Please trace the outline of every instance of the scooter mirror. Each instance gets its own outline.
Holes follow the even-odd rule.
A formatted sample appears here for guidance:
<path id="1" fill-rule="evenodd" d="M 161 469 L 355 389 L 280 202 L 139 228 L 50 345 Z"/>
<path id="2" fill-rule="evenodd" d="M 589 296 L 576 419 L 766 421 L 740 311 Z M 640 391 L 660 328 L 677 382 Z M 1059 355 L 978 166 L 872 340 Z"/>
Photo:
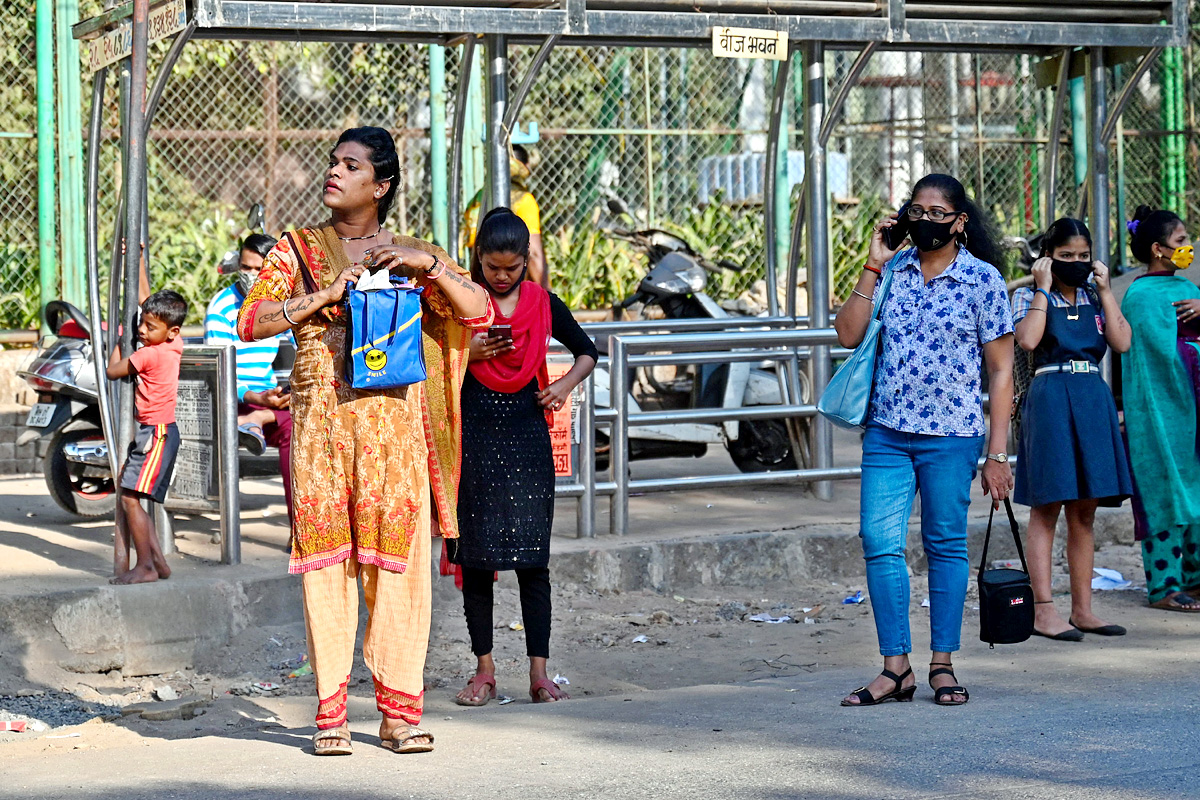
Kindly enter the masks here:
<path id="1" fill-rule="evenodd" d="M 265 208 L 263 204 L 256 202 L 250 207 L 246 225 L 247 229 L 265 231 Z"/>
<path id="2" fill-rule="evenodd" d="M 218 274 L 224 275 L 237 273 L 240 269 L 240 253 L 232 251 L 227 251 L 221 260 L 218 265 Z"/>
<path id="3" fill-rule="evenodd" d="M 615 215 L 631 217 L 633 216 L 627 205 L 619 198 L 614 197 L 610 197 L 607 202 L 608 209 Z"/>

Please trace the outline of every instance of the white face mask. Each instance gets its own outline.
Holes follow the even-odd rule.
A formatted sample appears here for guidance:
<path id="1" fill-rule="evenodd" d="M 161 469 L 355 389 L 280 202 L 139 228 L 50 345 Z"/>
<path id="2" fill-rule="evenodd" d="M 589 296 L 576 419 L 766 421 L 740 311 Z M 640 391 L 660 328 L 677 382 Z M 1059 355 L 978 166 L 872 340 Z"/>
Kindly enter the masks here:
<path id="1" fill-rule="evenodd" d="M 253 273 L 243 270 L 239 270 L 238 275 L 238 284 L 243 294 L 248 294 L 254 284 L 257 280 L 257 273 Z"/>

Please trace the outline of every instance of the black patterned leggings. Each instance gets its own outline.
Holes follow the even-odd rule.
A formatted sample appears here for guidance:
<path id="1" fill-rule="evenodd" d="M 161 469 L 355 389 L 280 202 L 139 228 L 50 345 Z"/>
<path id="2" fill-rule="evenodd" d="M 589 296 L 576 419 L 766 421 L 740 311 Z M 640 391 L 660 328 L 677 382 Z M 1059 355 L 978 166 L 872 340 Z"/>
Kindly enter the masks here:
<path id="1" fill-rule="evenodd" d="M 551 623 L 551 593 L 548 567 L 535 567 L 515 570 L 518 581 L 528 657 L 548 658 Z M 470 568 L 462 566 L 464 609 L 474 656 L 478 657 L 490 654 L 493 649 L 493 594 L 494 570 Z"/>

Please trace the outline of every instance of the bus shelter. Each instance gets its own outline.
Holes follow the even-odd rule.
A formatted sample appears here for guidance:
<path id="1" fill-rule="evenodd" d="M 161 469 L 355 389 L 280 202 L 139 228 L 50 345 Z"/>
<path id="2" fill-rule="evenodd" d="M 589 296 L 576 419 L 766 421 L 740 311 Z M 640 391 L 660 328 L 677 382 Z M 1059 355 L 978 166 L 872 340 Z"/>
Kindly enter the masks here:
<path id="1" fill-rule="evenodd" d="M 1109 146 L 1119 117 L 1136 86 L 1164 47 L 1184 45 L 1189 31 L 1186 0 L 1099 0 L 1088 5 L 1059 0 L 1008 0 L 999 4 L 971 4 L 956 0 L 480 0 L 388 0 L 374 3 L 328 0 L 128 0 L 74 26 L 74 35 L 89 49 L 97 73 L 93 88 L 87 167 L 87 247 L 89 303 L 98 375 L 118 327 L 102 342 L 100 316 L 124 320 L 125 346 L 130 345 L 136 303 L 139 247 L 113 248 L 109 298 L 103 306 L 99 295 L 98 212 L 99 145 L 106 70 L 114 63 L 121 68 L 123 182 L 116 220 L 106 220 L 121 238 L 147 240 L 146 138 L 177 57 L 192 39 L 378 42 L 461 45 L 465 77 L 478 57 L 486 77 L 486 208 L 509 204 L 509 136 L 542 66 L 557 45 L 610 44 L 626 46 L 711 48 L 719 56 L 776 59 L 765 162 L 774 165 L 779 154 L 785 100 L 790 82 L 802 81 L 804 176 L 800 201 L 789 219 L 779 219 L 778 174 L 768 166 L 763 195 L 769 325 L 825 331 L 831 322 L 826 146 L 850 93 L 874 54 L 882 50 L 1022 52 L 1040 59 L 1046 80 L 1056 86 L 1045 189 L 1046 206 L 1052 218 L 1058 178 L 1057 159 L 1067 81 L 1084 75 L 1088 89 L 1088 176 L 1082 211 L 1090 219 L 1097 252 L 1109 252 Z M 818 416 L 806 436 L 811 466 L 778 476 L 813 481 L 818 496 L 829 497 L 833 461 L 832 428 Z M 467 79 L 458 85 L 449 158 L 450 242 L 457 242 Z M 132 390 L 126 384 L 117 399 L 101 392 L 102 416 L 111 454 L 132 437 Z M 616 431 L 627 429 L 614 414 L 613 421 L 613 531 L 623 533 L 628 492 L 625 455 Z M 805 367 L 816 398 L 832 376 L 832 354 L 828 336 L 815 336 Z M 794 357 L 780 388 L 793 418 L 815 416 L 811 406 L 800 407 L 799 360 Z M 509 43 L 540 46 L 521 81 L 510 81 Z M 858 53 L 849 70 L 835 87 L 826 74 L 825 53 L 833 48 Z M 175 40 L 157 75 L 148 75 L 148 43 L 172 36 Z M 795 302 L 801 256 L 807 269 L 808 317 L 797 318 Z M 1124 83 L 1109 95 L 1109 70 L 1114 62 L 1136 62 Z M 707 337 L 712 348 L 721 349 L 726 334 L 712 328 L 689 336 Z M 781 225 L 791 226 L 786 262 L 769 243 L 789 236 Z M 799 50 L 802 74 L 789 76 L 790 55 Z M 787 288 L 781 309 L 776 288 L 781 279 Z M 799 450 L 799 427 L 790 431 Z"/>

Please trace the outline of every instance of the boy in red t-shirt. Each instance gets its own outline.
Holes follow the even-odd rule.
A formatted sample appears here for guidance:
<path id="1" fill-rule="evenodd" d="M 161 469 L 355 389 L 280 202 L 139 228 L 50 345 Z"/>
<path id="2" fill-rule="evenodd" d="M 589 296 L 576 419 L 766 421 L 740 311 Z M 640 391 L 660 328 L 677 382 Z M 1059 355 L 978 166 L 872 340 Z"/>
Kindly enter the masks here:
<path id="1" fill-rule="evenodd" d="M 107 369 L 109 380 L 135 375 L 137 380 L 135 400 L 136 416 L 139 427 L 124 464 L 119 483 L 121 489 L 116 518 L 118 540 L 133 542 L 137 557 L 136 565 L 114 578 L 112 583 L 123 584 L 150 582 L 168 578 L 171 572 L 155 536 L 150 517 L 140 503 L 146 497 L 160 504 L 165 501 L 181 439 L 175 421 L 179 373 L 183 344 L 180 328 L 187 314 L 187 302 L 176 291 L 164 290 L 151 295 L 142 302 L 138 337 L 141 347 L 126 358 L 121 357 L 119 348 L 114 348 Z"/>

